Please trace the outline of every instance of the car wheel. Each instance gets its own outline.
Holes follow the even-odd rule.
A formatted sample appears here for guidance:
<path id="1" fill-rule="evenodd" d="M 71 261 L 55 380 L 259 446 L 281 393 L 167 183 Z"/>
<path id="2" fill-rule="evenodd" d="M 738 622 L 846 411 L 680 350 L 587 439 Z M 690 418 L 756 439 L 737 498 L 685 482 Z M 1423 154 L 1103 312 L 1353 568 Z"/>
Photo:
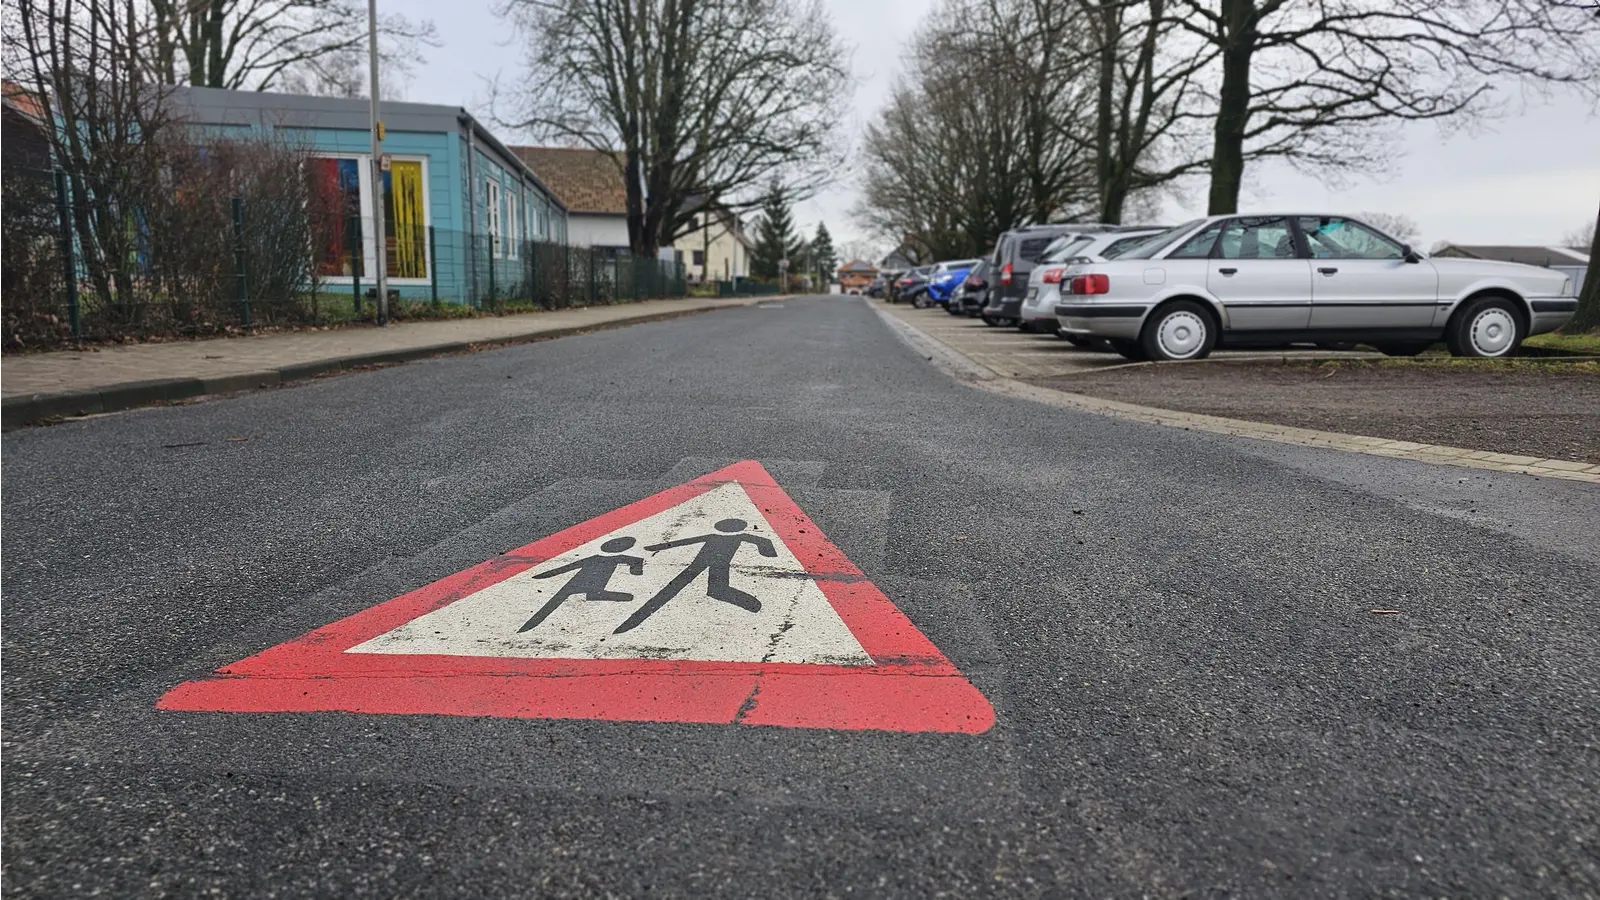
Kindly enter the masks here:
<path id="1" fill-rule="evenodd" d="M 1132 361 L 1143 361 L 1147 359 L 1141 342 L 1127 339 L 1108 339 L 1108 344 L 1113 351 Z"/>
<path id="2" fill-rule="evenodd" d="M 1395 357 L 1413 357 L 1419 355 L 1430 347 L 1432 343 L 1424 342 L 1411 342 L 1409 343 L 1394 343 L 1373 345 L 1378 351 L 1386 356 Z"/>
<path id="3" fill-rule="evenodd" d="M 1161 307 L 1146 320 L 1139 342 L 1148 358 L 1154 360 L 1177 361 L 1202 359 L 1209 355 L 1216 342 L 1216 329 L 1209 312 L 1194 301 L 1180 300 Z"/>
<path id="4" fill-rule="evenodd" d="M 989 327 L 998 327 L 999 321 L 994 317 L 980 314 L 980 317 L 984 324 Z"/>
<path id="5" fill-rule="evenodd" d="M 1057 336 L 1075 347 L 1088 347 L 1090 343 L 1090 339 L 1080 335 L 1058 331 Z"/>
<path id="6" fill-rule="evenodd" d="M 1501 297 L 1483 297 L 1468 303 L 1451 321 L 1446 334 L 1447 345 L 1452 355 L 1460 357 L 1497 358 L 1508 356 L 1515 351 L 1523 336 L 1521 318 L 1512 301 Z"/>

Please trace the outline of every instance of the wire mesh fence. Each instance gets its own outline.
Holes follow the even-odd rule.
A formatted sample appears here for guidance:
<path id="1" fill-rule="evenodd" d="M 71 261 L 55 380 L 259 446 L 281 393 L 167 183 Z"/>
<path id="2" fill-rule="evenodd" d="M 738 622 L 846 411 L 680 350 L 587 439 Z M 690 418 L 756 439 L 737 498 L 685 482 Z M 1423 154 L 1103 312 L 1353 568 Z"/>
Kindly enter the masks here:
<path id="1" fill-rule="evenodd" d="M 262 328 L 333 324 L 372 319 L 376 308 L 376 253 L 384 253 L 391 311 L 397 318 L 564 308 L 686 295 L 684 266 L 676 260 L 633 257 L 626 248 L 587 248 L 386 221 L 380 238 L 370 218 L 315 206 L 293 190 L 271 190 L 272 172 L 262 171 L 261 188 L 241 197 L 199 186 L 172 190 L 155 202 L 108 203 L 56 172 L 7 166 L 3 181 L 3 344 L 6 351 L 54 347 L 85 341 L 218 334 Z"/>

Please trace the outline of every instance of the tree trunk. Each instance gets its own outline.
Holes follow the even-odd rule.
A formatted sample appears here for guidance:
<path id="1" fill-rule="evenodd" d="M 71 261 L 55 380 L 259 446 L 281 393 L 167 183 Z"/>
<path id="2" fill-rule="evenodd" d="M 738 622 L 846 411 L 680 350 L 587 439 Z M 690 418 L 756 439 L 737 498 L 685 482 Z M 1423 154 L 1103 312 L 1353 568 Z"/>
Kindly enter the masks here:
<path id="1" fill-rule="evenodd" d="M 1225 42 L 1222 53 L 1223 68 L 1218 110 L 1215 122 L 1208 214 L 1215 215 L 1237 213 L 1244 169 L 1244 139 L 1249 119 L 1251 95 L 1251 64 L 1256 39 L 1253 0 L 1222 0 L 1221 9 L 1224 22 Z"/>
<path id="2" fill-rule="evenodd" d="M 1563 330 L 1569 333 L 1579 333 L 1600 327 L 1600 215 L 1597 215 L 1597 226 L 1589 250 L 1590 258 L 1581 292 L 1579 296 L 1579 304 L 1575 316 Z"/>
<path id="3" fill-rule="evenodd" d="M 1114 154 L 1114 90 L 1118 72 L 1117 67 L 1121 28 L 1121 3 L 1107 1 L 1099 7 L 1098 52 L 1098 75 L 1095 136 L 1096 152 L 1096 168 L 1100 199 L 1100 223 L 1119 224 L 1124 192 L 1118 189 L 1118 162 Z"/>

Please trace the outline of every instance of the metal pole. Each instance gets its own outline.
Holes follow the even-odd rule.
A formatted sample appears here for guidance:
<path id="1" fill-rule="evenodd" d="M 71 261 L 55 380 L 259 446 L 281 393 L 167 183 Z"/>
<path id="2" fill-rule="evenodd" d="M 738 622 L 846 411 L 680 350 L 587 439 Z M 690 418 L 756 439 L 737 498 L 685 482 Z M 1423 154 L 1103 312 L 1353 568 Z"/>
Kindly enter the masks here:
<path id="1" fill-rule="evenodd" d="M 243 326 L 247 328 L 252 326 L 251 306 L 248 293 L 246 259 L 243 228 L 243 198 L 234 197 L 232 202 L 233 230 L 234 234 L 237 289 L 238 296 L 241 306 Z"/>
<path id="2" fill-rule="evenodd" d="M 62 245 L 62 256 L 71 330 L 75 341 L 82 341 L 82 331 L 74 252 L 73 230 L 70 215 L 68 195 L 69 191 L 67 175 L 64 170 L 57 170 L 54 175 L 57 192 L 57 203 Z"/>
<path id="3" fill-rule="evenodd" d="M 429 264 L 431 301 L 433 306 L 439 307 L 437 260 L 435 226 L 429 224 L 428 231 Z"/>
<path id="4" fill-rule="evenodd" d="M 373 199 L 373 211 L 376 265 L 377 317 L 379 325 L 386 325 L 388 321 L 385 236 L 383 198 L 383 173 L 381 167 L 381 126 L 379 106 L 380 86 L 376 29 L 377 25 L 376 0 L 368 0 L 369 33 L 368 38 L 370 72 L 371 140 Z"/>

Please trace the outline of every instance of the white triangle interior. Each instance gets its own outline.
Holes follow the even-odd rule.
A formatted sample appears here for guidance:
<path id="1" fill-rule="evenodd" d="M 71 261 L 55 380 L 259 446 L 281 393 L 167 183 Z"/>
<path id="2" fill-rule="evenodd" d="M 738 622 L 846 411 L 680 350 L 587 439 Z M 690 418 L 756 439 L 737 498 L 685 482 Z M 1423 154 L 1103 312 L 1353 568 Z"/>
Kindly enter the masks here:
<path id="1" fill-rule="evenodd" d="M 872 661 L 792 551 L 783 543 L 741 485 L 728 482 L 658 513 L 619 528 L 523 572 L 420 617 L 345 651 L 353 653 L 583 659 L 643 659 L 871 665 Z M 618 634 L 617 628 L 691 564 L 704 545 L 693 544 L 650 552 L 644 548 L 672 541 L 719 534 L 716 523 L 729 519 L 745 521 L 744 535 L 768 541 L 776 555 L 770 558 L 749 542 L 740 545 L 729 574 L 730 586 L 760 601 L 756 612 L 707 596 L 708 574 L 703 571 L 633 629 Z M 532 629 L 518 631 L 574 577 L 569 573 L 539 579 L 542 574 L 593 556 L 628 555 L 641 561 L 642 574 L 633 574 L 627 565 L 616 568 L 605 590 L 631 595 L 631 601 L 591 600 L 585 595 L 569 596 Z M 603 543 L 623 537 L 636 541 L 631 548 L 613 553 L 600 550 Z"/>

